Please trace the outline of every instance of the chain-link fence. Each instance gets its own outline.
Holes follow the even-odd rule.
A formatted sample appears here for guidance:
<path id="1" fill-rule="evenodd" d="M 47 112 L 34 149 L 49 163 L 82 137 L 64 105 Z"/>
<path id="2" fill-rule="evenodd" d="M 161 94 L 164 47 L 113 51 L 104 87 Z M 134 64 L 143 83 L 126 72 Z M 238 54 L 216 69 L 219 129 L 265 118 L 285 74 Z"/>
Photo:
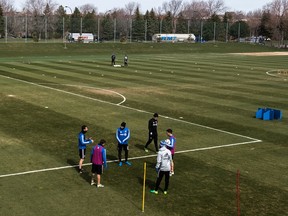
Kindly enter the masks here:
<path id="1" fill-rule="evenodd" d="M 194 34 L 195 38 L 192 42 L 219 41 L 225 42 L 232 41 L 241 41 L 248 37 L 252 36 L 248 25 L 244 22 L 239 21 L 234 23 L 212 22 L 201 19 L 163 20 L 165 19 L 146 19 L 121 18 L 115 18 L 108 16 L 97 17 L 90 19 L 84 17 L 74 18 L 68 15 L 64 17 L 55 16 L 24 16 L 20 15 L 11 17 L 3 17 L 1 21 L 0 32 L 1 37 L 0 41 L 5 42 L 67 42 L 102 42 L 106 41 L 113 42 L 149 42 L 153 40 L 153 35 L 158 34 Z"/>

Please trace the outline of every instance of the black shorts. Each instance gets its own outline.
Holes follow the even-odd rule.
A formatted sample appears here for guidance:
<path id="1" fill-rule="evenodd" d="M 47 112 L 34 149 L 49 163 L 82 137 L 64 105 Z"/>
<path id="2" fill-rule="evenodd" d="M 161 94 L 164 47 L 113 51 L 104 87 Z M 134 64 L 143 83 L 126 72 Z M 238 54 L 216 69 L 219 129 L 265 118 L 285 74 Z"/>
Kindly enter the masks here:
<path id="1" fill-rule="evenodd" d="M 150 131 L 148 137 L 149 135 L 149 139 L 156 139 L 157 141 L 158 137 L 158 134 L 154 133 L 153 132 L 151 136 Z"/>
<path id="2" fill-rule="evenodd" d="M 99 174 L 97 175 L 101 175 L 102 174 L 103 166 L 104 165 L 100 165 L 92 164 L 91 172 L 94 173 Z"/>
<path id="3" fill-rule="evenodd" d="M 80 159 L 85 159 L 86 151 L 86 149 L 79 149 L 79 155 Z"/>
<path id="4" fill-rule="evenodd" d="M 122 149 L 125 151 L 129 151 L 129 149 L 128 144 L 119 144 L 118 142 L 118 151 L 122 151 Z"/>

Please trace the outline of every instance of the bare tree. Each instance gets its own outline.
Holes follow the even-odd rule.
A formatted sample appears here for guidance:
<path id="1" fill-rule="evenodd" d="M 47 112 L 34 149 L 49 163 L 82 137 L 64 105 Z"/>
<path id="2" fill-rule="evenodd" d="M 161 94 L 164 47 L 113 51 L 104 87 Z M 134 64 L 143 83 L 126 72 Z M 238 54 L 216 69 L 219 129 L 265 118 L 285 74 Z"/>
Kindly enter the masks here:
<path id="1" fill-rule="evenodd" d="M 25 5 L 23 10 L 28 16 L 29 14 L 29 18 L 28 22 L 32 22 L 31 23 L 28 28 L 28 33 L 29 31 L 31 35 L 32 34 L 34 41 L 38 41 L 42 36 L 44 32 L 45 35 L 45 39 L 47 35 L 46 35 L 48 27 L 47 28 L 47 23 L 50 23 L 49 18 L 49 14 L 51 15 L 55 9 L 57 5 L 53 0 L 26 0 Z"/>
<path id="2" fill-rule="evenodd" d="M 182 9 L 183 5 L 183 0 L 170 0 L 170 2 L 164 2 L 162 6 L 164 11 L 166 12 L 164 13 L 170 12 L 172 16 L 173 17 L 174 17 L 178 16 Z"/>
<path id="3" fill-rule="evenodd" d="M 248 25 L 249 25 L 250 29 L 250 35 L 253 36 L 258 36 L 258 32 L 261 22 L 262 13 L 263 13 L 261 9 L 259 9 L 257 10 L 248 12 L 246 16 Z"/>
<path id="4" fill-rule="evenodd" d="M 38 15 L 43 13 L 41 12 L 43 12 L 45 8 L 45 4 L 44 0 L 26 0 L 26 2 L 24 4 L 24 9 L 26 12 L 27 13 L 33 14 L 34 15 Z"/>
<path id="5" fill-rule="evenodd" d="M 129 2 L 129 3 L 125 5 L 125 9 L 129 16 L 132 16 L 133 12 L 135 11 L 137 7 L 140 8 L 140 4 L 135 2 Z"/>
<path id="6" fill-rule="evenodd" d="M 172 30 L 174 34 L 176 32 L 177 18 L 180 12 L 182 11 L 183 7 L 183 0 L 171 0 L 168 2 L 164 2 L 162 6 L 163 9 L 166 14 L 170 13 L 172 18 Z"/>
<path id="7" fill-rule="evenodd" d="M 183 7 L 184 8 L 183 13 L 187 18 L 192 19 L 201 19 L 205 17 L 208 17 L 209 14 L 207 8 L 207 2 L 203 1 L 193 1 L 190 3 L 185 3 Z"/>
<path id="8" fill-rule="evenodd" d="M 272 21 L 272 26 L 275 26 L 274 31 L 274 37 L 279 40 L 279 45 L 284 43 L 284 35 L 288 30 L 288 26 L 286 21 L 285 20 L 288 16 L 288 0 L 275 0 L 270 3 L 266 5 L 266 8 L 269 8 L 270 13 L 272 14 L 272 18 L 271 23 Z"/>
<path id="9" fill-rule="evenodd" d="M 223 0 L 208 0 L 207 2 L 207 4 L 208 14 L 209 12 L 208 16 L 210 16 L 214 14 L 219 14 L 217 13 L 224 12 L 227 8 Z"/>
<path id="10" fill-rule="evenodd" d="M 3 12 L 4 17 L 5 16 L 13 12 L 14 10 L 13 6 L 14 2 L 13 0 L 0 0 L 0 4 L 2 8 Z"/>
<path id="11" fill-rule="evenodd" d="M 96 14 L 98 10 L 97 11 L 97 7 L 93 6 L 95 5 L 89 4 L 85 4 L 81 6 L 80 5 L 80 10 L 82 14 L 92 13 L 94 11 Z"/>
<path id="12" fill-rule="evenodd" d="M 130 43 L 132 39 L 132 18 L 133 12 L 137 9 L 135 8 L 140 8 L 140 4 L 139 4 L 135 2 L 129 2 L 129 3 L 125 5 L 125 10 L 127 14 L 128 17 L 127 22 L 127 26 L 129 30 L 129 31 L 127 29 L 127 38 L 129 37 L 129 33 L 130 33 Z"/>

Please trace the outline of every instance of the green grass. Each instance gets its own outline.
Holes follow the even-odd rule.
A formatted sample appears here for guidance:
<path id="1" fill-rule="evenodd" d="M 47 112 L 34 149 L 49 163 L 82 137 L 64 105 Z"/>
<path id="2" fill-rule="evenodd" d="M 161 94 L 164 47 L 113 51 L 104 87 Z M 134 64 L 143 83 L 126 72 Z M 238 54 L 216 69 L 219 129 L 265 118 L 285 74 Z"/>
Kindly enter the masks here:
<path id="1" fill-rule="evenodd" d="M 126 121 L 132 135 L 129 145 L 131 158 L 145 156 L 151 157 L 132 160 L 133 167 L 120 167 L 115 163 L 109 163 L 109 169 L 104 172 L 102 179 L 105 188 L 100 189 L 90 186 L 90 166 L 85 167 L 86 172 L 81 176 L 72 168 L 4 177 L 0 177 L 0 209 L 1 215 L 55 215 L 87 215 L 92 213 L 99 215 L 218 215 L 236 215 L 236 171 L 240 170 L 241 215 L 256 216 L 287 215 L 288 180 L 287 139 L 287 75 L 282 74 L 277 77 L 269 76 L 265 72 L 272 70 L 287 69 L 287 56 L 272 56 L 260 57 L 233 55 L 229 53 L 280 51 L 271 48 L 246 44 L 113 44 L 67 44 L 67 49 L 61 44 L 28 44 L 0 44 L 0 117 L 1 121 L 0 140 L 0 176 L 29 171 L 74 165 L 78 163 L 77 137 L 81 124 L 87 124 L 89 128 L 88 136 L 92 136 L 97 141 L 104 137 L 107 141 L 107 152 L 109 161 L 117 159 L 115 132 L 122 121 Z M 175 173 L 170 182 L 169 194 L 165 196 L 160 192 L 158 196 L 148 193 L 155 186 L 156 175 L 154 168 L 156 159 L 152 143 L 148 154 L 143 151 L 147 136 L 147 123 L 154 112 L 159 112 L 159 138 L 164 140 L 166 128 L 171 127 L 177 139 L 177 152 L 191 151 L 175 155 Z M 255 119 L 255 113 L 258 107 L 270 107 L 282 110 L 283 117 L 282 121 L 264 121 Z M 147 162 L 147 179 L 145 213 L 141 212 L 143 172 L 143 162 Z M 113 51 L 117 56 L 117 63 L 121 64 L 125 53 L 129 55 L 129 68 L 114 68 L 110 66 L 110 56 Z M 125 95 L 126 101 L 119 105 L 124 100 L 119 94 Z M 208 149 L 216 146 L 223 146 L 223 148 Z M 234 146 L 224 146 L 239 143 Z"/>

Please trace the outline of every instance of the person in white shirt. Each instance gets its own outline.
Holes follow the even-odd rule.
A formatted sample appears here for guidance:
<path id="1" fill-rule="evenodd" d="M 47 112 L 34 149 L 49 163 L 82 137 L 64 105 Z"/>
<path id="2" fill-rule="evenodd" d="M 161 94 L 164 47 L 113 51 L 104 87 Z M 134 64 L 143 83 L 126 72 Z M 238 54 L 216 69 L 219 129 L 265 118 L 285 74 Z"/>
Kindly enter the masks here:
<path id="1" fill-rule="evenodd" d="M 160 141 L 160 147 L 159 151 L 157 155 L 157 162 L 155 168 L 156 168 L 157 176 L 156 184 L 155 189 L 150 191 L 151 193 L 158 194 L 158 190 L 163 177 L 164 175 L 165 177 L 165 182 L 164 193 L 166 196 L 168 189 L 169 185 L 170 171 L 171 171 L 172 159 L 171 151 L 165 147 L 170 145 L 170 141 L 171 140 L 168 139 Z"/>

